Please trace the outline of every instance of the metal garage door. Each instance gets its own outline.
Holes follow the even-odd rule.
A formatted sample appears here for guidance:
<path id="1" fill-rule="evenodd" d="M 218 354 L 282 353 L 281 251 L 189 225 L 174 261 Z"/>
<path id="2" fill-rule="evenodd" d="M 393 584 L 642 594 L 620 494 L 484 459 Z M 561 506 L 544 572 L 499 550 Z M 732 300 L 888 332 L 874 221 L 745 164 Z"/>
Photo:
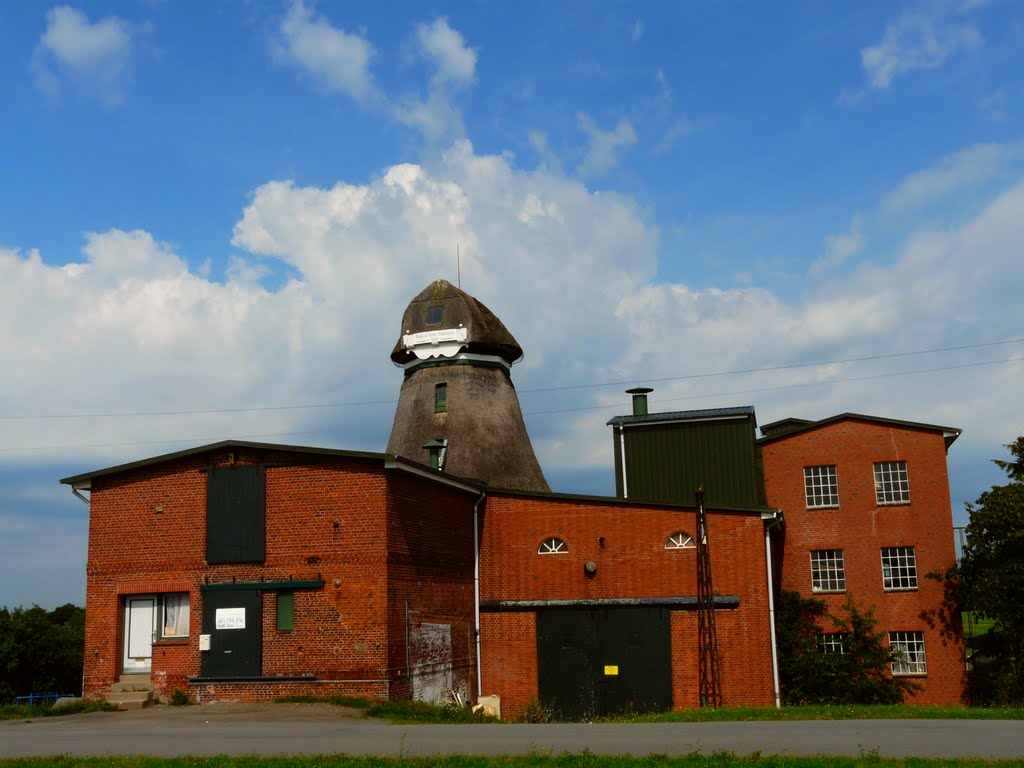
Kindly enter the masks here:
<path id="1" fill-rule="evenodd" d="M 640 606 L 623 608 L 551 609 L 539 611 L 537 621 L 538 680 L 540 701 L 566 719 L 583 719 L 628 711 L 646 711 L 671 708 L 671 661 L 669 613 L 665 607 Z"/>

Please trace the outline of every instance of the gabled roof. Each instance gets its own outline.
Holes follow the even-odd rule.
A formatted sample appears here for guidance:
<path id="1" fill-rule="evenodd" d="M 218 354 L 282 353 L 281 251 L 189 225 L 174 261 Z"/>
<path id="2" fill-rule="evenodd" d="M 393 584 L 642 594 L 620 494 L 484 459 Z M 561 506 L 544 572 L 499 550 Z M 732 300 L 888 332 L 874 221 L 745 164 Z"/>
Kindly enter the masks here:
<path id="1" fill-rule="evenodd" d="M 653 413 L 641 416 L 616 416 L 608 421 L 607 425 L 627 425 L 661 423 L 726 419 L 750 417 L 755 418 L 755 410 L 753 406 L 734 407 Z"/>
<path id="2" fill-rule="evenodd" d="M 953 427 L 847 412 L 830 417 L 815 421 L 792 418 L 772 422 L 761 427 L 762 437 L 756 441 L 761 444 L 783 439 L 815 429 L 845 420 L 853 420 L 943 433 L 947 450 L 961 433 L 961 429 Z"/>
<path id="3" fill-rule="evenodd" d="M 211 452 L 234 448 L 300 453 L 327 458 L 346 458 L 380 462 L 385 469 L 400 468 L 434 481 L 456 486 L 464 490 L 477 492 L 482 486 L 479 482 L 440 472 L 418 462 L 385 453 L 356 451 L 247 441 L 229 439 L 80 474 L 61 479 L 59 483 L 69 485 L 78 490 L 90 489 L 92 479 L 157 465 L 170 461 Z"/>

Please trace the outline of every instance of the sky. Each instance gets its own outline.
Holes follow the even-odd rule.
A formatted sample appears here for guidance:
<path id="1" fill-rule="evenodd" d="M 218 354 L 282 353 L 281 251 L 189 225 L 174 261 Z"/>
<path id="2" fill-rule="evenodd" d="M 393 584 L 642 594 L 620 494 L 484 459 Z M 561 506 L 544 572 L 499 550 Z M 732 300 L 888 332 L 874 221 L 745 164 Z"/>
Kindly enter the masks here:
<path id="1" fill-rule="evenodd" d="M 966 523 L 965 503 L 1003 477 L 992 463 L 1024 429 L 1024 18 L 1015 2 L 557 2 L 110 1 L 66 4 L 11 2 L 0 4 L 0 606 L 84 602 L 88 509 L 59 478 L 225 439 L 384 451 L 402 376 L 388 358 L 407 302 L 436 277 L 457 282 L 498 314 L 526 351 L 512 374 L 539 460 L 554 491 L 613 494 L 611 416 L 629 412 L 627 386 L 651 385 L 651 411 L 754 405 L 760 425 L 791 416 L 816 420 L 847 411 L 962 428 L 948 456 L 954 522 Z"/>

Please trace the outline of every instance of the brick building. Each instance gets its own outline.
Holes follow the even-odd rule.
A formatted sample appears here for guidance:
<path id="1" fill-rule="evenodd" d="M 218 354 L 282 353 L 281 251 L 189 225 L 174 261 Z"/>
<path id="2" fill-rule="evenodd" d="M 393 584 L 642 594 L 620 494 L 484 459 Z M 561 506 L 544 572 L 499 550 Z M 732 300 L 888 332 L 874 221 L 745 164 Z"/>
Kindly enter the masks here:
<path id="1" fill-rule="evenodd" d="M 938 586 L 921 577 L 954 562 L 945 453 L 956 430 L 847 414 L 815 423 L 791 420 L 766 426 L 758 442 L 753 407 L 647 414 L 646 389 L 633 390 L 633 415 L 612 418 L 617 497 L 589 497 L 550 493 L 525 431 L 509 370 L 523 352 L 505 327 L 479 302 L 441 280 L 417 296 L 407 310 L 392 359 L 404 369 L 404 384 L 387 455 L 229 440 L 62 479 L 90 505 L 84 696 L 146 699 L 185 690 L 192 700 L 255 699 L 342 693 L 387 698 L 499 695 L 507 718 L 537 699 L 573 717 L 634 709 L 698 707 L 698 615 L 716 617 L 722 705 L 766 706 L 778 701 L 772 610 L 777 586 L 842 601 L 839 585 L 872 604 L 896 646 L 907 650 L 907 672 L 922 680 L 921 702 L 955 702 L 962 692 L 960 644 L 942 637 L 922 615 L 939 604 Z M 703 615 L 698 611 L 696 487 L 704 487 L 713 592 Z M 490 422 L 499 411 L 510 430 Z"/>
<path id="2" fill-rule="evenodd" d="M 894 665 L 893 674 L 911 677 L 921 687 L 912 700 L 925 704 L 955 704 L 961 702 L 965 673 L 963 649 L 958 627 L 945 628 L 937 612 L 943 598 L 942 582 L 925 578 L 927 573 L 946 570 L 955 560 L 946 452 L 961 431 L 948 427 L 846 413 L 818 421 L 788 419 L 763 426 L 759 446 L 763 457 L 767 503 L 784 510 L 786 525 L 781 563 L 781 588 L 824 600 L 831 612 L 838 613 L 848 597 L 872 609 L 879 628 L 887 633 L 890 645 L 902 652 L 903 660 Z M 825 649 L 839 653 L 843 640 L 836 635 L 825 635 Z"/>

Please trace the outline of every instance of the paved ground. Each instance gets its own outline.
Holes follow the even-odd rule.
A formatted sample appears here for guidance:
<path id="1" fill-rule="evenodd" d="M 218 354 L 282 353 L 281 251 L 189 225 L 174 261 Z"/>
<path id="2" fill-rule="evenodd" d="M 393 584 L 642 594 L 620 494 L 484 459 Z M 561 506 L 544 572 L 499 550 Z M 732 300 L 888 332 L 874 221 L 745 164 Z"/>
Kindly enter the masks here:
<path id="1" fill-rule="evenodd" d="M 264 755 L 329 754 L 426 756 L 444 754 L 557 754 L 588 749 L 593 753 L 638 755 L 708 753 L 725 750 L 741 754 L 752 753 L 802 755 L 825 754 L 855 756 L 877 752 L 880 756 L 973 757 L 992 759 L 1024 759 L 1024 724 L 1020 721 L 940 720 L 823 721 L 684 724 L 626 724 L 470 725 L 462 726 L 394 725 L 327 705 L 221 703 L 186 707 L 152 707 L 142 711 L 72 715 L 34 720 L 0 722 L 0 758 L 62 754 L 83 756 L 141 754 L 161 756 L 204 755 Z"/>

